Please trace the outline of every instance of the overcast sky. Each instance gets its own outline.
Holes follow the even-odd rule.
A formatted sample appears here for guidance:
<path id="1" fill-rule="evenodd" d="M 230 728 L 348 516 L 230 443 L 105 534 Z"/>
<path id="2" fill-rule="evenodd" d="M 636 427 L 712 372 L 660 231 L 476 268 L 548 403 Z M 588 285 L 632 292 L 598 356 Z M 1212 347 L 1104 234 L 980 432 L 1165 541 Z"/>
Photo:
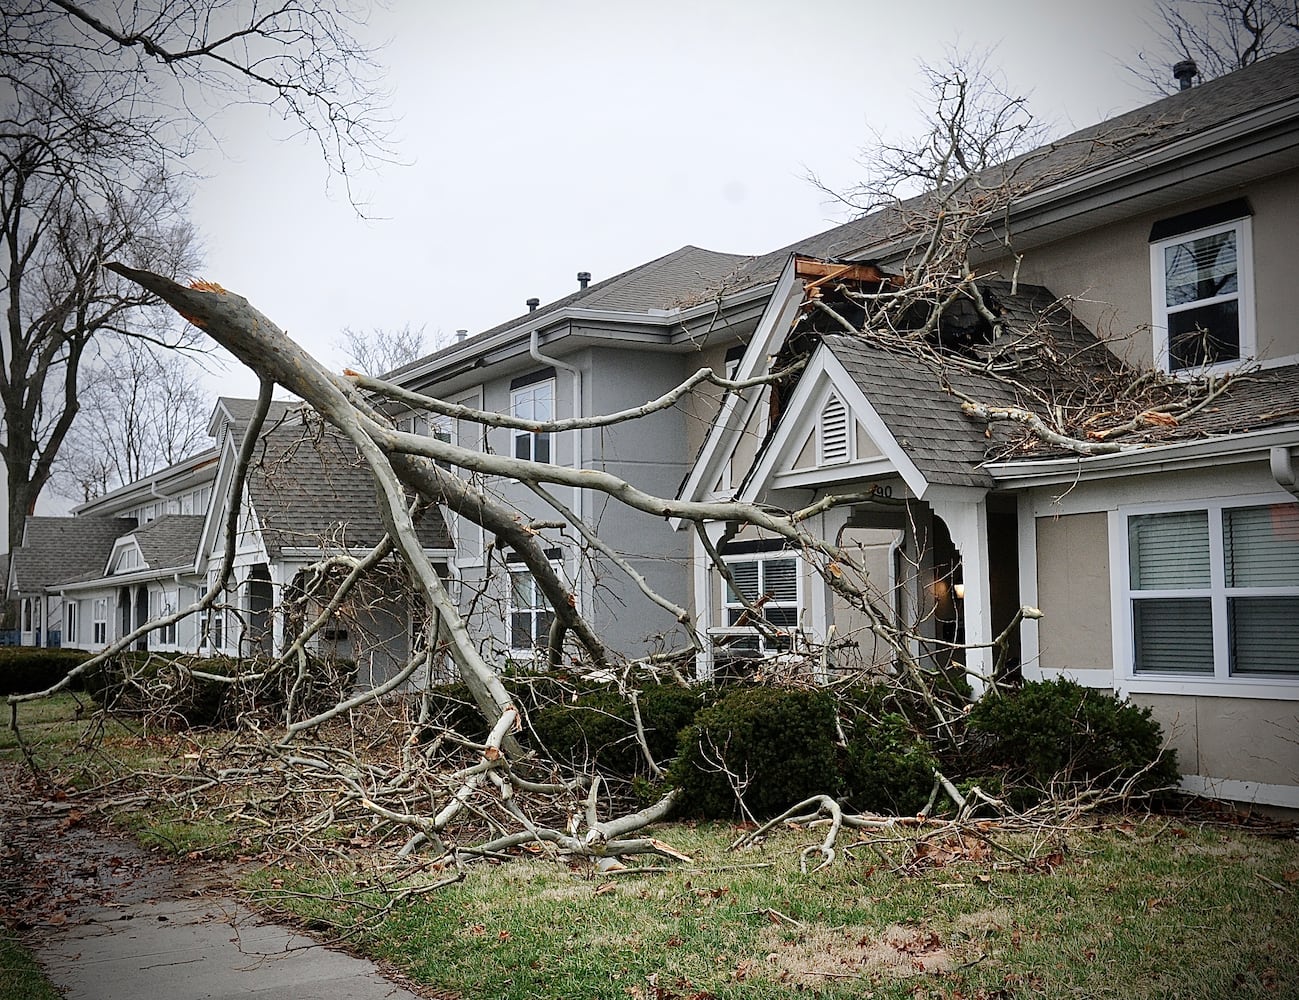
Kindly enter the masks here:
<path id="1" fill-rule="evenodd" d="M 479 331 L 524 311 L 527 297 L 550 301 L 576 289 L 576 271 L 587 270 L 598 280 L 687 244 L 728 252 L 763 253 L 846 219 L 806 178 L 810 170 L 838 189 L 858 178 L 857 157 L 872 128 L 904 135 L 920 129 L 918 60 L 940 61 L 949 46 L 995 50 L 994 62 L 1040 117 L 1067 132 L 1150 100 L 1124 66 L 1147 35 L 1145 3 L 1102 0 L 1077 5 L 961 0 L 773 2 L 758 0 L 550 3 L 490 0 L 468 4 L 395 0 L 372 19 L 392 89 L 399 163 L 358 179 L 372 219 L 360 219 L 311 147 L 251 108 L 216 126 L 224 141 L 195 192 L 193 216 L 206 242 L 204 276 L 241 293 L 320 357 L 331 359 L 340 327 L 426 325 L 429 332 Z M 255 379 L 228 371 L 218 380 L 221 392 L 254 394 Z"/>
<path id="2" fill-rule="evenodd" d="M 812 170 L 834 189 L 848 188 L 860 175 L 857 159 L 873 130 L 904 137 L 922 129 L 920 59 L 938 63 L 950 47 L 994 52 L 992 62 L 1058 135 L 1152 100 L 1125 65 L 1150 41 L 1151 0 L 1093 0 L 1086 4 L 1023 3 L 1010 0 L 917 0 L 890 4 L 853 0 L 644 0 L 637 2 L 486 0 L 464 3 L 393 0 L 369 25 L 388 71 L 398 161 L 356 180 L 370 218 L 359 217 L 309 141 L 256 108 L 235 108 L 210 123 L 221 147 L 202 160 L 191 212 L 205 244 L 203 276 L 243 295 L 319 357 L 342 365 L 334 345 L 341 329 L 426 325 L 428 332 L 479 331 L 525 311 L 527 297 L 550 301 L 574 290 L 580 269 L 600 280 L 686 244 L 735 253 L 763 253 L 846 220 L 846 214 L 806 179 Z M 254 396 L 257 380 L 235 365 L 208 378 L 214 393 Z"/>

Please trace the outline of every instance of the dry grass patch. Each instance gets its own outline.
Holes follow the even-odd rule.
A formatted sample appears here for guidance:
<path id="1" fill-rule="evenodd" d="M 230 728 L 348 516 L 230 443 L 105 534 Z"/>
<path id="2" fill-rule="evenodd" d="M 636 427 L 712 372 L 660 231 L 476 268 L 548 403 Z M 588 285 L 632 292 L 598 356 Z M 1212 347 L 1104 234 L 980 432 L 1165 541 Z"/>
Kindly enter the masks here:
<path id="1" fill-rule="evenodd" d="M 940 974 L 948 971 L 959 963 L 934 931 L 921 927 L 891 924 L 878 931 L 862 926 L 835 928 L 812 928 L 792 934 L 774 926 L 762 934 L 761 943 L 769 949 L 758 974 L 786 985 L 823 987 L 828 979 L 858 979 L 874 981 Z"/>

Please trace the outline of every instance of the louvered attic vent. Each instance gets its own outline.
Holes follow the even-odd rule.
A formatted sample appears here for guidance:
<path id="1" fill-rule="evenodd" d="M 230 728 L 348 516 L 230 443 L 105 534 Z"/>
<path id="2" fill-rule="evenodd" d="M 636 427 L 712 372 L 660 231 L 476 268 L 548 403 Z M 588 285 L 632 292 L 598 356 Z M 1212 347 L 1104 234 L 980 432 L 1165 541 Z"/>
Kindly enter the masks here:
<path id="1" fill-rule="evenodd" d="M 820 442 L 820 464 L 825 465 L 845 463 L 849 460 L 848 411 L 843 401 L 836 395 L 831 394 L 821 411 L 819 424 Z"/>

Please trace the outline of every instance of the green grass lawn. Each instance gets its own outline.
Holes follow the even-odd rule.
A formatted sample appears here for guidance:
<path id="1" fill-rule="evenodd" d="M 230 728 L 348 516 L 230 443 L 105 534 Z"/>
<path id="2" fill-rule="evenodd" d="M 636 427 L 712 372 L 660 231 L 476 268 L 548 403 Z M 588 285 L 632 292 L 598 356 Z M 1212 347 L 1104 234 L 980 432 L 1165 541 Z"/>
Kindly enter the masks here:
<path id="1" fill-rule="evenodd" d="M 649 875 L 595 876 L 583 867 L 536 859 L 472 870 L 464 882 L 402 905 L 360 939 L 365 950 L 393 962 L 420 981 L 468 998 L 583 997 L 681 998 L 778 997 L 797 991 L 825 997 L 1198 997 L 1299 996 L 1299 843 L 1231 830 L 1189 827 L 1156 817 L 1134 823 L 1116 820 L 1065 835 L 1050 863 L 1027 868 L 972 841 L 917 862 L 904 845 L 853 852 L 817 874 L 801 874 L 797 851 L 816 836 L 808 831 L 784 831 L 760 848 L 728 854 L 731 827 L 669 827 L 659 835 L 692 855 L 697 867 Z M 357 877 L 300 867 L 260 872 L 252 886 L 263 903 L 320 929 L 366 916 L 365 905 L 340 906 L 309 895 L 340 889 L 376 906 L 380 901 Z"/>
<path id="2" fill-rule="evenodd" d="M 49 981 L 26 949 L 14 938 L 0 930 L 0 1000 L 59 1000 L 60 995 Z"/>
<path id="3" fill-rule="evenodd" d="M 916 835 L 855 845 L 845 833 L 837 862 L 818 873 L 801 873 L 798 852 L 821 839 L 820 830 L 782 830 L 758 847 L 729 852 L 737 831 L 728 825 L 671 825 L 655 834 L 695 860 L 650 874 L 595 875 L 590 867 L 523 850 L 515 862 L 469 865 L 461 882 L 392 906 L 381 889 L 409 889 L 448 877 L 414 859 L 398 873 L 392 849 L 375 850 L 370 839 L 338 830 L 332 840 L 278 855 L 246 885 L 262 908 L 395 964 L 420 983 L 466 1000 L 555 997 L 661 1000 L 792 996 L 1006 1000 L 1010 998 L 1299 997 L 1299 839 L 1185 817 L 1094 817 L 1018 840 L 987 829 L 998 849 L 976 838 L 916 850 Z M 107 779 L 114 797 L 154 785 L 126 778 L 136 768 L 191 774 L 195 757 L 227 760 L 229 734 L 144 733 L 135 723 L 109 721 L 99 742 L 78 741 L 91 724 L 67 697 L 23 707 L 24 741 L 60 787 L 70 790 Z M 209 857 L 258 855 L 266 821 L 231 787 L 220 802 L 188 795 L 181 780 L 174 796 L 153 795 L 117 811 L 113 820 L 148 846 Z M 0 730 L 0 760 L 21 760 L 11 732 Z M 0 970 L 24 968 L 9 943 Z"/>

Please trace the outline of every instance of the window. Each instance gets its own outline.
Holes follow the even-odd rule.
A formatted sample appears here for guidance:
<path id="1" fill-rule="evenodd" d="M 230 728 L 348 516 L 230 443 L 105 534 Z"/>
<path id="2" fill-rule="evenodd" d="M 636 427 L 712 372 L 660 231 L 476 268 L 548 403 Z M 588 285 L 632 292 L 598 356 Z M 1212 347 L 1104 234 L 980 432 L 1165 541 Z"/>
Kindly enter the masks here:
<path id="1" fill-rule="evenodd" d="M 151 620 L 167 615 L 172 614 L 178 605 L 178 596 L 176 592 L 162 591 L 149 591 L 149 615 Z M 157 630 L 158 642 L 165 645 L 175 645 L 177 641 L 177 624 L 173 622 Z"/>
<path id="2" fill-rule="evenodd" d="M 727 650 L 767 653 L 790 649 L 792 633 L 797 629 L 799 620 L 799 573 L 797 556 L 783 551 L 769 554 L 727 557 L 725 561 L 734 580 L 734 586 L 728 581 L 726 585 L 725 614 L 726 625 L 731 628 L 755 627 L 755 635 L 727 642 Z M 755 608 L 772 628 L 757 631 L 749 605 Z"/>
<path id="3" fill-rule="evenodd" d="M 76 643 L 79 639 L 79 601 L 67 600 L 64 605 L 65 611 L 65 623 L 63 639 L 63 643 Z"/>
<path id="4" fill-rule="evenodd" d="M 1299 609 L 1299 503 L 1209 504 L 1198 508 L 1127 515 L 1128 580 L 1125 597 L 1131 614 L 1133 678 L 1161 675 L 1188 679 L 1261 681 L 1299 678 L 1299 642 L 1295 641 Z"/>
<path id="5" fill-rule="evenodd" d="M 1227 221 L 1220 217 L 1249 213 L 1248 205 L 1242 201 L 1190 214 L 1155 225 L 1151 247 L 1153 319 L 1157 365 L 1169 372 L 1187 371 L 1248 358 L 1254 355 L 1251 220 L 1247 214 Z M 1185 226 L 1200 226 L 1187 232 Z"/>
<path id="6" fill-rule="evenodd" d="M 131 544 L 119 550 L 113 573 L 124 573 L 141 568 L 142 564 L 139 551 Z"/>
<path id="7" fill-rule="evenodd" d="M 554 379 L 548 379 L 511 390 L 511 413 L 515 418 L 537 421 L 551 421 L 554 415 Z M 519 429 L 512 429 L 512 455 L 516 458 L 549 464 L 552 454 L 550 432 L 535 432 Z"/>
<path id="8" fill-rule="evenodd" d="M 508 564 L 510 587 L 508 606 L 508 618 L 510 631 L 509 644 L 512 651 L 531 653 L 547 643 L 549 632 L 554 619 L 553 611 L 532 574 L 517 556 L 512 555 Z M 546 554 L 557 573 L 563 573 L 558 550 L 549 550 Z"/>
<path id="9" fill-rule="evenodd" d="M 104 598 L 95 598 L 92 605 L 92 643 L 96 646 L 106 645 L 108 641 L 108 600 Z"/>

